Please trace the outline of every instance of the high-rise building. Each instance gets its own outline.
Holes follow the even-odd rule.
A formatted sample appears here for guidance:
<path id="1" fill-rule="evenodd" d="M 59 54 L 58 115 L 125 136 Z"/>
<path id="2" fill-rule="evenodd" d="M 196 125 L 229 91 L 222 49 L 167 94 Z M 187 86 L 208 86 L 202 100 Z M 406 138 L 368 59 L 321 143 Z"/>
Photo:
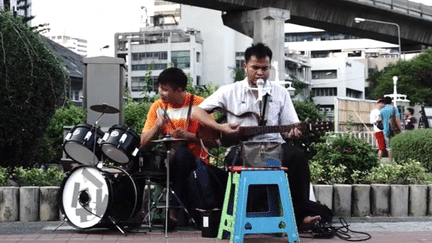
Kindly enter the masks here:
<path id="1" fill-rule="evenodd" d="M 87 40 L 73 37 L 62 34 L 56 35 L 50 32 L 43 34 L 47 37 L 53 41 L 69 49 L 82 56 L 87 56 Z"/>
<path id="2" fill-rule="evenodd" d="M 10 0 L 9 3 L 9 9 L 13 15 L 25 17 L 31 17 L 31 0 L 24 0 L 20 1 L 16 0 Z M 0 3 L 0 10 L 2 10 L 6 8 L 5 4 L 3 0 L 1 0 Z M 30 20 L 27 24 L 30 26 L 31 25 L 31 21 Z"/>

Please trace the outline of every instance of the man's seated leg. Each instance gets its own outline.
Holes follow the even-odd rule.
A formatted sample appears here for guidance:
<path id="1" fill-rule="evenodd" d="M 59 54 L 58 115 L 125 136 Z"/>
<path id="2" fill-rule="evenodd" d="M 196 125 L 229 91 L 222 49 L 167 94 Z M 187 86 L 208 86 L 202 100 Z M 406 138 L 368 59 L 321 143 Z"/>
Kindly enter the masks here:
<path id="1" fill-rule="evenodd" d="M 172 184 L 172 188 L 178 198 L 181 202 L 186 208 L 188 207 L 187 194 L 187 182 L 188 178 L 192 171 L 196 169 L 195 157 L 186 147 L 182 146 L 175 147 L 175 152 L 171 155 L 170 164 L 170 180 Z M 172 231 L 177 227 L 178 223 L 179 208 L 172 208 L 169 213 L 168 230 Z M 180 207 L 180 202 L 174 197 L 172 197 L 170 202 L 171 206 Z"/>
<path id="2" fill-rule="evenodd" d="M 309 211 L 307 207 L 309 199 L 310 187 L 310 177 L 309 170 L 308 161 L 306 157 L 300 149 L 287 143 L 282 145 L 283 149 L 282 160 L 282 165 L 288 168 L 287 172 L 293 204 L 296 222 L 299 227 L 317 223 L 321 217 L 317 216 L 312 217 L 307 215 L 308 211 Z"/>

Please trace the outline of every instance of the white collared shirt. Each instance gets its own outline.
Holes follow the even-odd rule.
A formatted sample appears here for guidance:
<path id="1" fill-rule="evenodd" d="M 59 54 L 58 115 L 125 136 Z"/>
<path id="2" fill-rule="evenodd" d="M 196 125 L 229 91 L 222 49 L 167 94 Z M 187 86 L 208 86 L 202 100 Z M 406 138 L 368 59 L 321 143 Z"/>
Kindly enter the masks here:
<path id="1" fill-rule="evenodd" d="M 229 111 L 237 115 L 240 115 L 246 112 L 254 112 L 259 115 L 260 113 L 260 106 L 252 91 L 249 88 L 247 77 L 245 80 L 220 87 L 217 91 L 203 101 L 199 106 L 201 108 L 207 110 L 211 110 L 217 107 L 220 107 Z M 267 81 L 264 86 L 265 89 L 270 87 L 267 120 L 266 126 L 283 125 L 287 125 L 299 122 L 299 120 L 288 92 L 284 87 Z M 255 116 L 249 116 L 240 118 L 228 113 L 227 114 L 227 119 L 229 124 L 237 124 L 241 126 L 257 126 L 258 122 Z M 262 140 L 284 142 L 284 141 L 280 133 L 272 133 L 255 136 L 252 140 L 257 141 Z"/>

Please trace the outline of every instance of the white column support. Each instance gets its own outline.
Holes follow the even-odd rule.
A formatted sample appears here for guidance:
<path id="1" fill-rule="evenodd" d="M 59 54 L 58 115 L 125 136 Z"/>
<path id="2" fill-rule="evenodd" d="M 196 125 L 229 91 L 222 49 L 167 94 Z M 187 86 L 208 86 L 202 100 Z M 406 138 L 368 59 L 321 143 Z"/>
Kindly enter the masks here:
<path id="1" fill-rule="evenodd" d="M 284 39 L 284 25 L 286 20 L 290 19 L 290 12 L 289 10 L 273 8 L 262 8 L 262 9 L 247 11 L 227 13 L 222 16 L 225 25 L 253 38 L 253 42 L 256 43 L 261 42 L 269 46 L 273 52 L 272 65 L 277 65 L 277 68 L 272 67 L 269 80 L 275 80 L 277 70 L 278 76 L 281 80 L 285 80 L 285 62 Z"/>

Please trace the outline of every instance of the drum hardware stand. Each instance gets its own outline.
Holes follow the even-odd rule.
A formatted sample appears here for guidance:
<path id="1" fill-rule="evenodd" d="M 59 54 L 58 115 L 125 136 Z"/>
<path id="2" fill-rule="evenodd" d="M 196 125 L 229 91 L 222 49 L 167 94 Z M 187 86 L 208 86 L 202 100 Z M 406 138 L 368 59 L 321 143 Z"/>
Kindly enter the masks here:
<path id="1" fill-rule="evenodd" d="M 63 219 L 63 221 L 57 226 L 53 229 L 53 232 L 57 230 L 59 228 L 66 222 L 67 222 L 67 219 L 65 215 L 63 214 L 62 213 Z"/>
<path id="2" fill-rule="evenodd" d="M 179 141 L 185 139 L 177 139 L 173 138 L 169 135 L 166 136 L 166 137 L 160 140 L 152 141 L 155 142 L 160 142 L 164 145 L 166 150 L 167 150 L 166 155 L 165 163 L 167 175 L 166 180 L 166 187 L 165 187 L 163 192 L 159 197 L 156 203 L 160 201 L 160 199 L 165 192 L 166 201 L 165 204 L 165 238 L 168 239 L 168 231 L 169 211 L 169 207 L 170 209 L 169 202 L 170 194 L 174 195 L 180 204 L 180 208 L 181 208 L 185 211 L 196 227 L 197 227 L 197 225 L 194 219 L 193 219 L 184 205 L 174 192 L 170 187 L 170 162 L 170 153 L 171 153 L 170 149 L 174 141 Z"/>

